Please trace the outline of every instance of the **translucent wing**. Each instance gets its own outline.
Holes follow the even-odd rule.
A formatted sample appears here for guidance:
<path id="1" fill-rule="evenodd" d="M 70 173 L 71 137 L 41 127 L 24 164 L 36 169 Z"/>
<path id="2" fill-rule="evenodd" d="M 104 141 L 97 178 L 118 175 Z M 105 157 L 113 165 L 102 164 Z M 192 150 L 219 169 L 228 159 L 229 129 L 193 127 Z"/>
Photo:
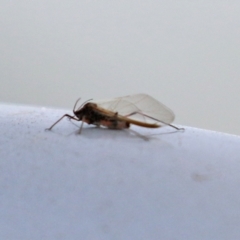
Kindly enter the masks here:
<path id="1" fill-rule="evenodd" d="M 157 100 L 146 94 L 134 94 L 136 95 L 131 95 L 112 99 L 108 100 L 92 101 L 100 107 L 113 112 L 117 112 L 119 116 L 120 115 L 135 120 L 147 123 L 155 124 L 160 125 L 160 123 L 169 124 L 174 120 L 174 114 L 171 110 L 161 103 L 157 101 Z"/>

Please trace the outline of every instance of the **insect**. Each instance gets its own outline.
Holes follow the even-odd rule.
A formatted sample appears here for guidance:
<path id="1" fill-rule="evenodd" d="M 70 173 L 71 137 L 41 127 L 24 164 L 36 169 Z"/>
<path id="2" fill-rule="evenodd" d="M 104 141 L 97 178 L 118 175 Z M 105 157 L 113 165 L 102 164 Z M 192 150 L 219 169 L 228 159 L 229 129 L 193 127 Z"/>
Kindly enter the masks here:
<path id="1" fill-rule="evenodd" d="M 112 129 L 122 129 L 129 128 L 131 124 L 147 128 L 158 128 L 162 126 L 167 125 L 172 127 L 178 130 L 183 130 L 183 128 L 179 128 L 171 124 L 170 124 L 174 119 L 174 114 L 171 110 L 161 103 L 152 97 L 146 94 L 137 94 L 106 100 L 95 101 L 89 100 L 76 109 L 76 105 L 80 99 L 77 100 L 74 106 L 73 111 L 73 116 L 66 114 L 64 115 L 51 126 L 45 130 L 50 130 L 59 122 L 65 117 L 67 117 L 70 119 L 82 122 L 79 132 L 80 134 L 84 122 L 88 124 L 92 124 L 98 126 L 103 126 Z"/>

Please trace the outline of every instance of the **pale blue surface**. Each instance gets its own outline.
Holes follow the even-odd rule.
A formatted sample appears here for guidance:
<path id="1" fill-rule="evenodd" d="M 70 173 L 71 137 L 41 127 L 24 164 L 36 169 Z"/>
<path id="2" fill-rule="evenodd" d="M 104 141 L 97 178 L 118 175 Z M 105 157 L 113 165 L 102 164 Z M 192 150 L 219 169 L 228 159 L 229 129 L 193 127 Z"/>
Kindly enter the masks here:
<path id="1" fill-rule="evenodd" d="M 1 105 L 0 118 L 0 239 L 127 239 L 240 239 L 240 194 L 239 190 L 240 180 L 240 137 L 186 127 L 186 131 L 167 134 L 173 130 L 167 127 L 155 130 L 147 130 L 137 127 L 133 129 L 145 136 L 145 139 L 127 131 L 117 131 L 93 128 L 84 128 L 81 135 L 75 135 L 77 128 L 66 119 L 57 125 L 51 133 L 43 130 L 49 126 L 66 111 L 17 106 Z"/>

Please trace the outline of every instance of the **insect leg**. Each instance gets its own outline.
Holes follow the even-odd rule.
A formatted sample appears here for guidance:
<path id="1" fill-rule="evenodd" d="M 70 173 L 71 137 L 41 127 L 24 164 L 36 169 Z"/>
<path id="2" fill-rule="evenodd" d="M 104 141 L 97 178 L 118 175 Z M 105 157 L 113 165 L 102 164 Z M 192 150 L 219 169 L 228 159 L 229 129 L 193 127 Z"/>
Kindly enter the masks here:
<path id="1" fill-rule="evenodd" d="M 81 134 L 82 129 L 84 121 L 82 121 L 82 123 L 78 132 L 78 134 Z"/>
<path id="2" fill-rule="evenodd" d="M 44 130 L 49 130 L 49 131 L 59 122 L 65 117 L 69 117 L 67 118 L 75 120 L 77 121 L 81 121 L 77 118 L 75 118 L 75 117 L 68 114 L 66 114 L 64 115 L 51 126 L 48 128 Z"/>
<path id="3" fill-rule="evenodd" d="M 177 130 L 186 130 L 183 128 L 179 128 L 169 123 L 167 123 L 158 119 L 152 117 L 140 112 L 135 112 L 131 113 L 123 117 L 127 117 L 138 114 L 149 118 L 162 123 L 171 127 Z"/>

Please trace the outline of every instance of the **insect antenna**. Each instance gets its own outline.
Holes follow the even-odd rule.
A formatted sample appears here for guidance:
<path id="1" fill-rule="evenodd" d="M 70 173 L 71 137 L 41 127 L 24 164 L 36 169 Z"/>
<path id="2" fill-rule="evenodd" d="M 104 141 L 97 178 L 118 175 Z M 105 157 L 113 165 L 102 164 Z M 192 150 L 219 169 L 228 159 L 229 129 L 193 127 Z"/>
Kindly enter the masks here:
<path id="1" fill-rule="evenodd" d="M 73 112 L 75 112 L 75 109 L 78 102 L 79 102 L 81 98 L 78 98 L 74 105 Z"/>

